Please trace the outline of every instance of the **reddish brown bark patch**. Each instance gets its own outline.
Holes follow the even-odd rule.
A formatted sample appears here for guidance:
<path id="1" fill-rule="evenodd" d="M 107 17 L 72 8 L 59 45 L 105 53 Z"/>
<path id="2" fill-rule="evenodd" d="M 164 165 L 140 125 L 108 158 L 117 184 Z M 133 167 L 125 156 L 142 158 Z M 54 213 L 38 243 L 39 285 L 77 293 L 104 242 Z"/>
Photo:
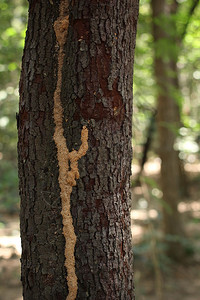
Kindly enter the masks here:
<path id="1" fill-rule="evenodd" d="M 45 112 L 43 111 L 39 111 L 39 115 L 38 116 L 37 121 L 36 121 L 38 126 L 42 126 L 40 125 L 43 124 L 45 117 Z"/>
<path id="2" fill-rule="evenodd" d="M 89 41 L 89 27 L 90 29 L 89 20 L 87 19 L 78 19 L 73 22 L 73 27 L 76 34 L 77 41 L 78 40 L 82 39 L 88 41 Z"/>
<path id="3" fill-rule="evenodd" d="M 82 99 L 78 98 L 77 97 L 76 102 L 80 110 L 81 116 L 85 119 L 90 119 L 101 120 L 104 118 L 112 119 L 121 124 L 124 118 L 125 111 L 122 96 L 118 89 L 118 82 L 119 78 L 114 78 L 113 81 L 112 89 L 109 89 L 108 83 L 108 79 L 111 73 L 112 65 L 111 52 L 110 48 L 106 46 L 106 43 L 101 43 L 100 45 L 96 45 L 96 51 L 95 56 L 90 57 L 90 62 L 88 67 L 84 70 L 85 86 L 86 91 Z"/>
<path id="4" fill-rule="evenodd" d="M 33 83 L 36 83 L 37 85 L 37 90 L 39 91 L 39 95 L 41 95 L 41 94 L 46 92 L 46 87 L 44 83 L 44 78 L 40 75 L 42 74 L 36 74 L 34 78 Z"/>

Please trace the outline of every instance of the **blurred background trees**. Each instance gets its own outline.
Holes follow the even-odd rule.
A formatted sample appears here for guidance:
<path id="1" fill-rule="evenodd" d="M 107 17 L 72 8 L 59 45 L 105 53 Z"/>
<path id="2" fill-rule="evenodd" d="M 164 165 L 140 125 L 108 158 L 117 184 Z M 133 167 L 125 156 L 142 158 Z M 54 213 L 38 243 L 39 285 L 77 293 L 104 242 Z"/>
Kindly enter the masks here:
<path id="1" fill-rule="evenodd" d="M 15 117 L 18 109 L 18 86 L 22 52 L 24 43 L 27 14 L 27 6 L 26 1 L 20 0 L 10 0 L 8 1 L 0 0 L 1 21 L 0 32 L 0 209 L 7 210 L 11 212 L 18 210 L 19 206 L 17 171 L 17 153 L 16 146 L 17 140 L 16 121 Z"/>
<path id="2" fill-rule="evenodd" d="M 136 246 L 136 252 L 140 256 L 142 251 L 151 256 L 153 270 L 154 268 L 156 294 L 158 299 L 163 299 L 162 271 L 174 261 L 185 262 L 196 250 L 188 229 L 190 222 L 199 222 L 199 218 L 186 219 L 186 215 L 182 213 L 184 205 L 189 205 L 194 198 L 199 196 L 193 194 L 192 186 L 195 180 L 200 180 L 198 175 L 194 179 L 190 176 L 195 174 L 195 167 L 199 162 L 199 135 L 200 121 L 198 92 L 199 88 L 199 42 L 197 37 L 200 31 L 200 24 L 198 20 L 200 9 L 198 1 L 152 0 L 140 1 L 140 19 L 137 40 L 135 64 L 134 100 L 135 110 L 133 128 L 135 135 L 133 140 L 135 152 L 134 159 L 136 164 L 140 161 L 140 168 L 138 168 L 136 186 L 133 190 L 133 195 L 138 198 L 137 207 L 149 210 L 147 216 L 148 229 L 146 234 Z M 190 168 L 194 173 L 187 172 Z M 135 223 L 138 218 L 135 214 Z M 164 230 L 160 231 L 161 225 Z M 196 111 L 194 115 L 194 106 Z M 133 178 L 133 187 L 135 183 Z"/>
<path id="3" fill-rule="evenodd" d="M 200 194 L 198 186 L 200 179 L 199 149 L 200 145 L 200 58 L 199 54 L 200 44 L 200 5 L 198 0 L 140 0 L 140 15 L 138 28 L 135 63 L 133 130 L 133 145 L 134 149 L 132 187 L 133 203 L 131 215 L 134 223 L 133 228 L 133 235 L 135 258 L 136 291 L 139 299 L 156 299 L 155 293 L 158 299 L 170 299 L 171 291 L 174 299 L 189 299 L 180 292 L 186 287 L 176 282 L 176 287 L 163 286 L 163 272 L 173 279 L 172 268 L 172 261 L 182 257 L 185 265 L 188 259 L 187 274 L 195 261 L 195 269 L 191 269 L 191 276 L 197 277 L 196 272 L 200 270 L 198 266 L 200 259 L 198 255 L 200 243 L 200 237 L 196 230 L 200 222 Z M 0 231 L 6 228 L 8 214 L 18 212 L 19 207 L 16 149 L 17 138 L 16 129 L 16 113 L 18 109 L 18 84 L 27 17 L 27 2 L 23 0 L 0 0 L 0 13 L 1 17 L 0 36 Z M 193 295 L 192 299 L 197 300 L 198 296 Z M 195 294 L 195 282 L 192 288 Z M 179 294 L 175 293 L 175 289 L 179 289 Z M 200 279 L 196 286 L 200 287 Z M 192 278 L 187 278 L 186 282 Z"/>

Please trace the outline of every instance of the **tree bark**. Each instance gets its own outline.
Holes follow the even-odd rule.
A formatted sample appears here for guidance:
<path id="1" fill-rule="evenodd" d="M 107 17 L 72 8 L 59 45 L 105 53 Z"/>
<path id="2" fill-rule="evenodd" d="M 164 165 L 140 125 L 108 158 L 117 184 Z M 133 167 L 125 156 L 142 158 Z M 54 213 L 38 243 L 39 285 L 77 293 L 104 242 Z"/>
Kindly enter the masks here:
<path id="1" fill-rule="evenodd" d="M 133 64 L 138 8 L 138 0 L 82 1 L 46 1 L 29 0 L 29 16 L 20 83 L 19 126 L 18 134 L 19 182 L 21 205 L 22 277 L 24 300 L 41 299 L 55 300 L 72 299 L 130 299 L 134 299 L 132 267 L 132 253 L 130 223 L 130 203 L 129 180 L 131 169 L 132 149 L 131 145 Z M 70 211 L 76 238 L 76 243 L 74 252 L 78 291 L 76 296 L 69 296 L 71 272 L 65 268 L 66 258 L 66 249 L 71 241 L 63 235 L 63 217 L 62 166 L 59 156 L 59 147 L 66 149 L 66 169 L 68 188 L 72 188 L 70 195 Z M 57 105 L 55 94 L 59 97 L 61 107 L 59 124 L 65 145 L 58 145 L 55 138 Z M 72 154 L 77 154 L 81 148 L 81 133 L 85 127 L 88 133 L 88 148 L 76 163 L 72 160 Z M 63 35 L 63 30 L 67 30 L 64 41 L 59 40 L 59 34 Z M 56 23 L 63 28 L 55 34 Z M 70 177 L 76 168 L 75 181 Z M 68 21 L 63 25 L 63 20 L 66 16 Z M 60 91 L 58 82 L 61 78 Z"/>
<path id="2" fill-rule="evenodd" d="M 163 194 L 163 198 L 168 208 L 163 207 L 164 227 L 165 234 L 172 237 L 183 236 L 184 232 L 177 206 L 180 199 L 181 190 L 180 189 L 181 183 L 178 153 L 174 150 L 174 146 L 177 132 L 180 126 L 180 116 L 179 107 L 174 94 L 178 87 L 178 81 L 176 64 L 177 60 L 178 51 L 176 43 L 177 41 L 175 22 L 171 14 L 176 12 L 177 6 L 176 2 L 173 4 L 167 4 L 167 1 L 153 0 L 151 1 L 153 20 L 153 32 L 155 47 L 155 61 L 154 65 L 155 77 L 158 89 L 157 92 L 157 123 L 159 138 L 159 152 L 161 160 L 161 186 Z M 179 243 L 173 242 L 168 244 L 168 253 L 171 258 L 180 260 L 184 251 Z M 174 48 L 172 51 L 172 44 Z M 163 46 L 163 41 L 165 41 Z"/>

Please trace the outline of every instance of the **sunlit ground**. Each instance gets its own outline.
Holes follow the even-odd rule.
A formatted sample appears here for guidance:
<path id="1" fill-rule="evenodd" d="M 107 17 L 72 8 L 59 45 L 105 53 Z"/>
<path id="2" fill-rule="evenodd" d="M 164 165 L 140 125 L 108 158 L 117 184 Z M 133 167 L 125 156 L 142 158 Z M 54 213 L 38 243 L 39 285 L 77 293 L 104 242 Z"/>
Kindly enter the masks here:
<path id="1" fill-rule="evenodd" d="M 193 260 L 183 266 L 171 266 L 171 269 L 162 283 L 164 292 L 163 300 L 200 300 L 200 240 L 199 223 L 193 220 L 199 220 L 200 216 L 200 193 L 197 193 L 193 186 L 192 195 L 187 199 L 182 199 L 178 206 L 179 212 L 184 216 L 189 216 L 189 222 L 187 218 L 186 232 L 195 242 L 195 244 L 198 249 Z M 0 300 L 22 300 L 21 292 L 20 273 L 20 258 L 21 248 L 18 216 L 0 215 Z M 149 230 L 153 228 L 148 226 L 159 220 L 160 214 L 158 207 L 154 208 L 147 194 L 148 192 L 142 187 L 138 186 L 132 189 L 133 206 L 131 212 L 131 222 L 133 238 L 133 242 L 136 247 L 144 238 L 144 234 L 149 234 Z M 148 266 L 151 262 L 151 256 L 144 253 L 139 256 L 139 262 L 136 255 L 135 272 L 136 291 L 138 300 L 156 300 L 155 291 L 154 269 Z M 157 176 L 160 170 L 160 160 L 156 159 L 146 164 L 144 171 L 146 176 Z M 200 164 L 186 164 L 185 168 L 187 172 L 190 172 L 190 178 L 200 171 Z M 156 187 L 151 191 L 156 197 L 161 198 L 163 193 Z M 138 166 L 133 165 L 133 178 L 139 171 Z"/>
<path id="2" fill-rule="evenodd" d="M 187 163 L 185 166 L 189 183 L 189 197 L 182 199 L 178 205 L 178 209 L 182 216 L 186 232 L 186 236 L 194 247 L 194 255 L 186 259 L 183 265 L 168 264 L 167 257 L 157 257 L 155 263 L 154 258 L 155 252 L 162 254 L 162 245 L 160 241 L 162 234 L 160 221 L 162 217 L 161 208 L 158 203 L 162 198 L 162 193 L 157 184 L 147 188 L 146 182 L 140 186 L 136 186 L 132 188 L 132 195 L 133 201 L 131 215 L 131 222 L 134 246 L 135 248 L 135 275 L 136 299 L 141 300 L 157 300 L 156 293 L 157 285 L 155 273 L 159 273 L 160 286 L 163 294 L 161 300 L 200 300 L 200 232 L 199 228 L 200 220 L 200 200 L 199 181 L 200 163 Z M 160 169 L 160 160 L 157 158 L 145 164 L 143 175 L 148 178 L 153 179 L 157 182 Z M 132 165 L 132 172 L 133 174 L 132 181 L 136 178 L 140 168 L 136 165 Z M 156 250 L 152 246 L 155 242 Z M 159 201 L 153 201 L 154 197 Z"/>
<path id="3" fill-rule="evenodd" d="M 21 245 L 19 227 L 19 221 L 18 216 L 0 215 L 0 275 L 0 300 L 22 300 L 21 292 L 20 273 L 20 261 Z"/>

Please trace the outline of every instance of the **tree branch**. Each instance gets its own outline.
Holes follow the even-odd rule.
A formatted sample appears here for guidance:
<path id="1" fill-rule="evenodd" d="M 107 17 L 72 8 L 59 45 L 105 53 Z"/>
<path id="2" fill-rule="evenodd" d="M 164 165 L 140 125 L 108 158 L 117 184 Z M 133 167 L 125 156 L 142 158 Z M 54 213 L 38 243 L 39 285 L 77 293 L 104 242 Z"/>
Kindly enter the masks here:
<path id="1" fill-rule="evenodd" d="M 183 31 L 180 38 L 182 39 L 180 40 L 183 40 L 187 32 L 187 29 L 190 22 L 190 20 L 195 10 L 195 9 L 199 3 L 199 0 L 193 0 L 193 2 L 190 9 L 187 21 L 184 26 Z"/>

